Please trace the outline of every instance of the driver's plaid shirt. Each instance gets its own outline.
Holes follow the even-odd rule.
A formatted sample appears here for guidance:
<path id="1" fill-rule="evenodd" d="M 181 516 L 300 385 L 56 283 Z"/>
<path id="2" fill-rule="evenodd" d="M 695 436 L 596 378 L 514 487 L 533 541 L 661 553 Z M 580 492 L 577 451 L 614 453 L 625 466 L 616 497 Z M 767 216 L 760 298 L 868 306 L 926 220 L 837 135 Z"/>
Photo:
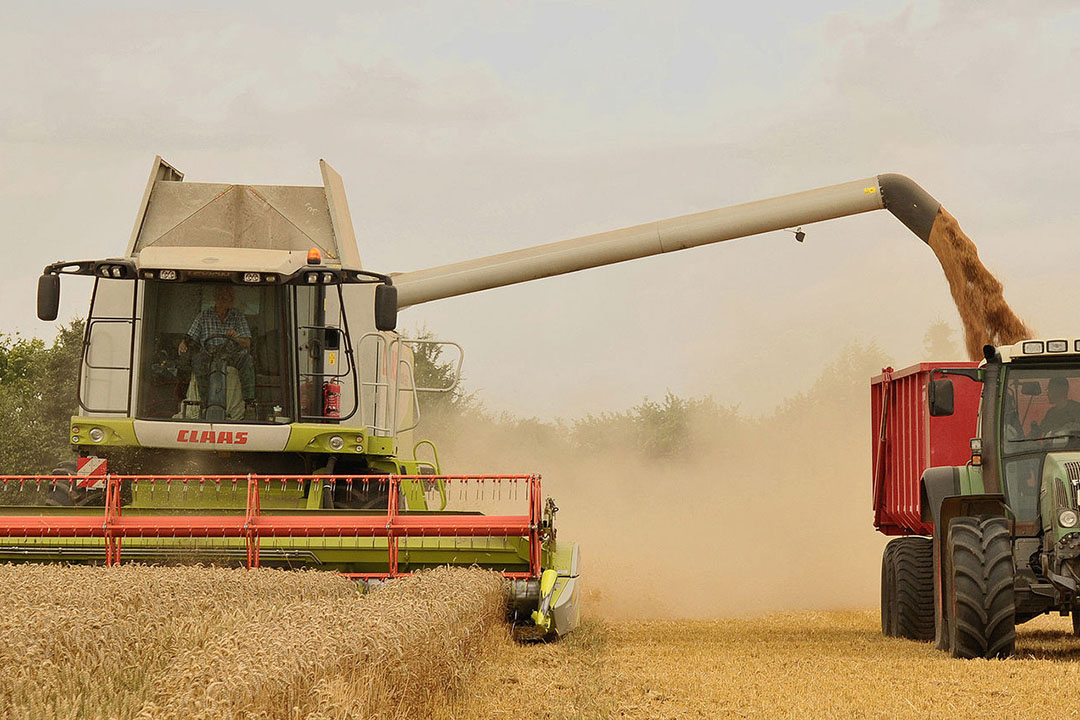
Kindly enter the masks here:
<path id="1" fill-rule="evenodd" d="M 251 334 L 244 315 L 234 307 L 229 310 L 224 321 L 220 319 L 215 309 L 211 307 L 205 309 L 196 316 L 187 334 L 191 338 L 198 343 L 216 347 L 227 341 L 223 338 L 216 338 L 206 343 L 207 338 L 225 335 L 228 329 L 235 329 L 239 338 L 250 338 Z"/>

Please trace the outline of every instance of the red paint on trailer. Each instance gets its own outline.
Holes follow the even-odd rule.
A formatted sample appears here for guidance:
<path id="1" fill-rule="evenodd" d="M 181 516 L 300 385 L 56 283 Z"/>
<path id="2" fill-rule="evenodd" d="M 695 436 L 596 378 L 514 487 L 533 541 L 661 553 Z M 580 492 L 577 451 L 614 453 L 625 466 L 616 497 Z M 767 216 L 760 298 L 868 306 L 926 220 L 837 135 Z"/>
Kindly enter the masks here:
<path id="1" fill-rule="evenodd" d="M 920 363 L 895 372 L 889 367 L 871 380 L 871 425 L 873 456 L 873 502 L 875 528 L 887 535 L 930 535 L 933 531 L 932 523 L 924 523 L 921 518 L 920 480 L 924 470 L 933 467 L 965 465 L 970 459 L 970 439 L 977 434 L 977 416 L 982 384 L 962 376 L 950 375 L 954 388 L 954 414 L 946 417 L 930 417 L 926 392 L 933 370 L 939 368 L 977 368 L 979 363 L 966 361 Z"/>

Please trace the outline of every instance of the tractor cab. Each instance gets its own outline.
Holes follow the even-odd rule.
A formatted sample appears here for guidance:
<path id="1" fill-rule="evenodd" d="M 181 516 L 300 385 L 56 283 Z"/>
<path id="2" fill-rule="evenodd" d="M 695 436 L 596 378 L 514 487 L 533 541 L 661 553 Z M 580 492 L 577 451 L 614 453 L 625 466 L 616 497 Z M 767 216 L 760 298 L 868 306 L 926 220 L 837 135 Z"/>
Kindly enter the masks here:
<path id="1" fill-rule="evenodd" d="M 1074 355 L 1067 361 L 1052 363 L 1024 358 L 1005 364 L 1002 382 L 1001 442 L 1002 474 L 1004 482 L 1004 492 L 1019 524 L 1034 523 L 1039 520 L 1039 497 L 1041 481 L 1048 454 L 1080 453 L 1080 368 L 1079 359 Z"/>
<path id="2" fill-rule="evenodd" d="M 1017 535 L 1036 536 L 1049 526 L 1041 516 L 1040 498 L 1044 485 L 1052 483 L 1053 471 L 1062 457 L 1080 458 L 1080 340 L 1030 340 L 998 348 L 988 347 L 986 361 L 979 369 L 939 370 L 942 375 L 966 375 L 984 383 L 976 438 L 972 440 L 972 461 L 983 477 L 983 483 L 989 490 L 1002 493 Z M 930 409 L 932 415 L 951 415 L 951 409 L 942 405 L 941 398 L 952 399 L 951 381 L 945 379 L 932 382 Z"/>

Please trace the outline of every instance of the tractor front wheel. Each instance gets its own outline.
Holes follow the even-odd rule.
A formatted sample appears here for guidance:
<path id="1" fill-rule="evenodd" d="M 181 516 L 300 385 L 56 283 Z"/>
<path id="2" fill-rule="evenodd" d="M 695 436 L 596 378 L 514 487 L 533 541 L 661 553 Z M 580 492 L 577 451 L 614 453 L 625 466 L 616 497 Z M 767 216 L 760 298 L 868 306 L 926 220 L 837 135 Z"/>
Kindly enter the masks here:
<path id="1" fill-rule="evenodd" d="M 1015 650 L 1015 623 L 1014 573 L 1011 541 L 1007 521 L 1000 517 L 960 517 L 949 523 L 945 556 L 946 593 L 945 599 L 951 656 L 958 658 L 1002 658 L 1011 656 Z"/>

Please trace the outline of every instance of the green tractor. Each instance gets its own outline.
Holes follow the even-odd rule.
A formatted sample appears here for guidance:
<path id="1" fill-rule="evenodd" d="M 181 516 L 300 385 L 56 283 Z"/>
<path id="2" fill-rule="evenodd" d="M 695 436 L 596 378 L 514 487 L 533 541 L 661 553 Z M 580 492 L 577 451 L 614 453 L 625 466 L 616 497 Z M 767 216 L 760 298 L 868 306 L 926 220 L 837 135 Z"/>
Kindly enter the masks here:
<path id="1" fill-rule="evenodd" d="M 934 642 L 957 658 L 1008 657 L 1015 652 L 1016 625 L 1049 612 L 1072 616 L 1074 633 L 1080 636 L 1080 401 L 1080 339 L 1025 340 L 1010 346 L 987 346 L 983 363 L 928 364 L 875 379 L 875 410 L 880 413 L 882 430 L 875 456 L 878 527 L 891 534 L 908 534 L 886 546 L 882 569 L 882 620 L 885 634 Z"/>

